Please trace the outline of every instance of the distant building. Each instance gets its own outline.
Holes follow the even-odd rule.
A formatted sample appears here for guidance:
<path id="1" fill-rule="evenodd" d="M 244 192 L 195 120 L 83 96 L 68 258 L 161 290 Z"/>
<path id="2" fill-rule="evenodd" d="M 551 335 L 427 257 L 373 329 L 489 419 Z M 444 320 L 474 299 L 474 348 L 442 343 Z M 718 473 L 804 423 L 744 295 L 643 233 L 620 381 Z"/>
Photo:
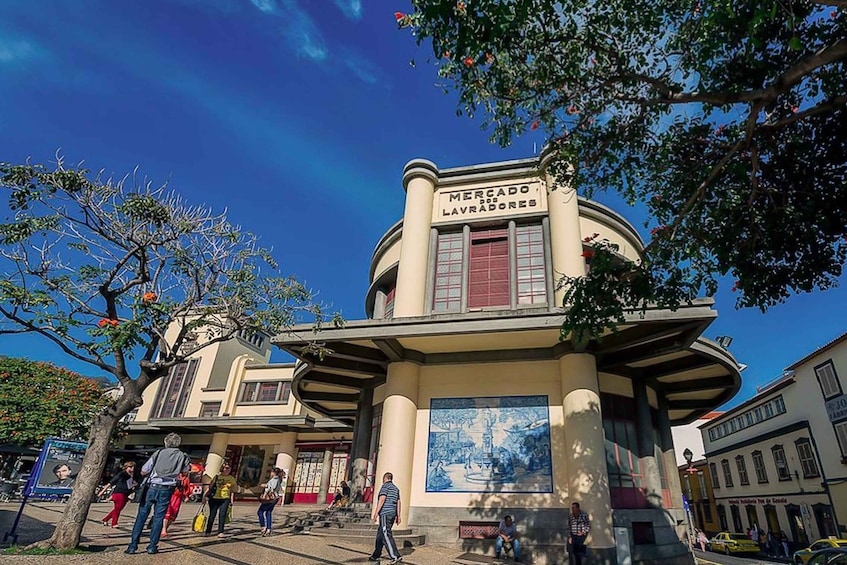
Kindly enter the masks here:
<path id="1" fill-rule="evenodd" d="M 687 464 L 683 454 L 686 449 L 692 451 L 692 461 L 698 461 L 705 458 L 705 449 L 700 427 L 715 418 L 721 416 L 724 412 L 712 411 L 688 424 L 675 426 L 671 429 L 677 466 L 679 466 Z"/>
<path id="2" fill-rule="evenodd" d="M 719 532 L 721 528 L 718 521 L 716 504 L 707 462 L 705 458 L 705 449 L 700 427 L 723 414 L 723 412 L 710 412 L 701 418 L 685 425 L 672 427 L 672 434 L 683 497 L 688 507 L 688 514 L 692 527 L 702 530 L 711 536 Z M 687 449 L 691 452 L 691 466 L 686 462 L 684 454 Z"/>
<path id="3" fill-rule="evenodd" d="M 847 535 L 847 397 L 844 393 L 844 376 L 847 372 L 847 334 L 844 334 L 790 366 L 782 377 L 760 388 L 755 396 L 705 424 L 701 428 L 721 529 L 738 533 L 756 525 L 766 531 L 785 531 L 795 547 L 804 547 L 817 538 Z"/>

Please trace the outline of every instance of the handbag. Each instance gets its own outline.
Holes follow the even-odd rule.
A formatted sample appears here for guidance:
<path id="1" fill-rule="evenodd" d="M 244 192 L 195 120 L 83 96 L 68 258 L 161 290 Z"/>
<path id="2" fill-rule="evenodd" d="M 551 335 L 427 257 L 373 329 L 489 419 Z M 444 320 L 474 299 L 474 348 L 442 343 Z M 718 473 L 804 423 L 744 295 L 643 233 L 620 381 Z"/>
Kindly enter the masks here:
<path id="1" fill-rule="evenodd" d="M 225 524 L 232 522 L 233 516 L 233 508 L 231 504 L 228 507 L 225 520 Z"/>
<path id="2" fill-rule="evenodd" d="M 204 533 L 207 519 L 205 512 L 206 505 L 203 503 L 194 518 L 192 526 L 193 531 L 199 533 Z"/>
<path id="3" fill-rule="evenodd" d="M 138 487 L 135 494 L 134 501 L 144 505 L 151 483 L 151 479 L 153 471 L 155 468 L 156 461 L 159 451 L 157 450 L 152 457 L 151 471 L 143 479 L 141 483 Z"/>
<path id="4" fill-rule="evenodd" d="M 217 488 L 217 479 L 220 475 L 216 475 L 209 484 L 209 486 L 206 495 L 207 498 L 212 498 L 216 492 Z"/>

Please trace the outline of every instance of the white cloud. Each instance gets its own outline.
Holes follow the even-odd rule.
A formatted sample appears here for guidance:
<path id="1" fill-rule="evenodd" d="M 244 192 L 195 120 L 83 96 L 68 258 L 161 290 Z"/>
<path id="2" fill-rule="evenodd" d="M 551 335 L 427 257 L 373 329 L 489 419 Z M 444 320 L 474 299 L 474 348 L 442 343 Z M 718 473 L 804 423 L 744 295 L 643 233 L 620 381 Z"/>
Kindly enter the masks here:
<path id="1" fill-rule="evenodd" d="M 289 48 L 293 50 L 299 56 L 305 57 L 315 61 L 325 60 L 329 54 L 329 50 L 323 36 L 314 21 L 305 10 L 300 7 L 296 0 L 250 0 L 253 6 L 265 14 L 277 17 L 280 23 L 279 30 Z"/>
<path id="2" fill-rule="evenodd" d="M 42 50 L 29 41 L 21 39 L 9 39 L 0 37 L 0 63 L 12 63 L 30 60 L 41 57 Z"/>
<path id="3" fill-rule="evenodd" d="M 274 0 L 250 0 L 253 5 L 260 10 L 265 13 L 274 13 L 276 9 L 276 4 Z"/>
<path id="4" fill-rule="evenodd" d="M 334 0 L 336 5 L 344 14 L 344 15 L 350 19 L 357 20 L 361 19 L 362 15 L 362 5 L 361 0 Z"/>

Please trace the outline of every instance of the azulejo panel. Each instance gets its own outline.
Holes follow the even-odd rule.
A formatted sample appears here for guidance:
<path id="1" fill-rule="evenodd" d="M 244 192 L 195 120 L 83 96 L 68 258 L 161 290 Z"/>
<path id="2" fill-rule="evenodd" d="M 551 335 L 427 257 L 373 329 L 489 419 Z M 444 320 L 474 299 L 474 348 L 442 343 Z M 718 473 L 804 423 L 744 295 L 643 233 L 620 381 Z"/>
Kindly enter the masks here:
<path id="1" fill-rule="evenodd" d="M 552 493 L 552 472 L 548 399 L 546 395 L 533 396 L 480 397 L 472 398 L 437 398 L 431 400 L 426 487 L 426 492 L 485 492 Z"/>

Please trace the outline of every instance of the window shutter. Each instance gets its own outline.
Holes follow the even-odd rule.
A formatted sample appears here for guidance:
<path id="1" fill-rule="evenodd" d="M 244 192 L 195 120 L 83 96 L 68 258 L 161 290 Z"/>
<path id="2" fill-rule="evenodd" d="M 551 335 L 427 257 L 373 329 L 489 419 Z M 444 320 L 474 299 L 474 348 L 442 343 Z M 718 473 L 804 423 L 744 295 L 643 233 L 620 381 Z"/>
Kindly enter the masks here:
<path id="1" fill-rule="evenodd" d="M 477 231 L 471 234 L 471 242 L 469 272 L 469 287 L 468 308 L 481 308 L 495 306 L 508 306 L 510 302 L 510 290 L 508 229 Z"/>

